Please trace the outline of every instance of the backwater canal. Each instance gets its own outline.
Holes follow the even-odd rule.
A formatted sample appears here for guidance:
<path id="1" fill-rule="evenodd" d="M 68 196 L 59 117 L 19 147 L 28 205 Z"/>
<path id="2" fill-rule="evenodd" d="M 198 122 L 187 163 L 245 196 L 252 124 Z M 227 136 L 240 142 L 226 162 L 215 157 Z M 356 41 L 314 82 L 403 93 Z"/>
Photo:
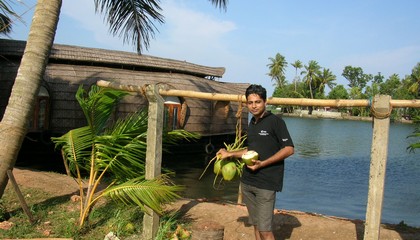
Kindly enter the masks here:
<path id="1" fill-rule="evenodd" d="M 316 119 L 284 117 L 295 145 L 295 154 L 286 160 L 284 187 L 282 192 L 277 193 L 276 208 L 281 209 L 302 211 L 355 219 L 365 219 L 368 189 L 371 143 L 372 145 L 372 123 L 359 121 L 323 119 Z M 420 227 L 420 148 L 414 153 L 408 152 L 407 147 L 418 139 L 406 137 L 414 131 L 414 125 L 410 124 L 392 123 L 390 129 L 387 166 L 384 198 L 382 216 L 382 222 L 398 224 L 402 221 L 411 226 Z M 172 169 L 176 172 L 175 180 L 177 184 L 184 185 L 187 190 L 183 193 L 183 197 L 196 198 L 221 199 L 236 202 L 237 198 L 239 181 L 228 182 L 221 186 L 217 185 L 219 189 L 213 189 L 214 174 L 211 166 L 200 181 L 199 178 L 209 161 L 215 155 L 207 155 L 203 149 L 202 153 L 189 153 L 173 155 L 169 154 L 164 155 L 163 166 Z"/>

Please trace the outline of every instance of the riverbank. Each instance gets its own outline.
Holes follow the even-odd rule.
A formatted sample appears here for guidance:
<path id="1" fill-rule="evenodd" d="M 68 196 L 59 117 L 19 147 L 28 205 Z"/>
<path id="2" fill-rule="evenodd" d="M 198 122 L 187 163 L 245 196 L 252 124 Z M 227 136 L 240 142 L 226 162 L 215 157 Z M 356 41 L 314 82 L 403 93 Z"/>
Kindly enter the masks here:
<path id="1" fill-rule="evenodd" d="M 323 240 L 352 239 L 363 240 L 364 224 L 363 220 L 341 218 L 313 213 L 278 209 L 279 210 L 275 210 L 274 225 L 274 231 L 277 240 L 284 239 L 300 239 Z M 169 204 L 167 210 L 179 211 L 183 221 L 189 223 L 187 230 L 194 232 L 194 226 L 217 225 L 223 227 L 225 240 L 253 239 L 253 228 L 246 223 L 248 215 L 246 209 L 241 205 L 224 201 L 208 201 L 205 199 L 181 199 L 170 205 Z M 74 179 L 63 174 L 20 168 L 15 168 L 13 172 L 17 182 L 22 190 L 29 188 L 41 190 L 49 193 L 54 194 L 55 198 L 68 196 L 68 201 L 72 201 L 72 196 L 77 193 L 78 186 Z M 381 224 L 380 235 L 380 239 L 411 240 L 420 239 L 420 228 L 412 228 L 403 224 L 394 225 L 388 224 Z M 0 230 L 4 237 L 5 235 L 7 240 L 7 230 Z M 54 226 L 53 222 L 47 225 L 43 224 L 43 228 Z M 13 227 L 19 227 L 18 225 L 8 222 Z M 98 236 L 107 234 L 98 233 Z M 32 197 L 25 195 L 25 198 Z"/>
<path id="2" fill-rule="evenodd" d="M 349 114 L 345 113 L 329 111 L 319 110 L 313 110 L 311 115 L 308 110 L 295 110 L 295 112 L 293 113 L 281 113 L 282 116 L 289 117 L 311 118 L 315 118 L 315 119 L 319 118 L 328 119 L 345 120 L 360 121 L 373 121 L 373 117 L 369 117 L 351 116 Z M 408 120 L 404 118 L 402 118 L 398 120 L 394 120 L 394 122 L 412 124 L 413 122 L 412 120 Z"/>
<path id="3" fill-rule="evenodd" d="M 353 239 L 362 240 L 364 233 L 364 221 L 360 220 L 355 220 L 306 212 L 276 209 L 274 212 L 274 218 L 273 231 L 276 239 L 279 240 L 287 239 L 292 240 L 303 240 L 307 239 L 314 240 L 322 240 Z M 253 227 L 247 224 L 248 213 L 245 207 L 240 205 L 220 201 L 210 202 L 200 199 L 184 199 L 176 202 L 169 208 L 179 211 L 184 218 L 192 220 L 195 225 L 206 225 L 210 228 L 216 226 L 224 229 L 224 240 L 231 240 L 254 239 Z M 396 225 L 381 224 L 380 229 L 380 235 L 379 239 L 388 240 L 410 240 L 419 239 L 420 235 L 420 230 L 412 229 L 402 224 Z"/>

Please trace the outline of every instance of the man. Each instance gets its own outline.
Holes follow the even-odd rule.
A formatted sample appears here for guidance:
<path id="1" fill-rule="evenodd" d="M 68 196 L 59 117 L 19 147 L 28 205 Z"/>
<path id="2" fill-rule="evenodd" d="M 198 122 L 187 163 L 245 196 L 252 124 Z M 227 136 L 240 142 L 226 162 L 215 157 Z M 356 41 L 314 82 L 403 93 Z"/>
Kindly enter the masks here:
<path id="1" fill-rule="evenodd" d="M 284 164 L 284 160 L 294 153 L 294 146 L 291 138 L 285 123 L 281 118 L 271 113 L 266 111 L 267 98 L 266 90 L 262 86 L 253 84 L 248 87 L 245 94 L 247 101 L 247 106 L 249 111 L 253 116 L 248 126 L 247 141 L 247 149 L 230 152 L 223 148 L 216 153 L 223 159 L 230 157 L 242 158 L 240 157 L 249 150 L 255 150 L 259 155 L 259 160 L 253 160 L 254 165 L 250 166 L 245 165 L 241 181 L 243 200 L 248 210 L 249 216 L 249 223 L 254 226 L 255 236 L 256 240 L 275 240 L 272 228 L 273 213 L 275 205 L 276 192 L 281 191 L 283 183 Z"/>

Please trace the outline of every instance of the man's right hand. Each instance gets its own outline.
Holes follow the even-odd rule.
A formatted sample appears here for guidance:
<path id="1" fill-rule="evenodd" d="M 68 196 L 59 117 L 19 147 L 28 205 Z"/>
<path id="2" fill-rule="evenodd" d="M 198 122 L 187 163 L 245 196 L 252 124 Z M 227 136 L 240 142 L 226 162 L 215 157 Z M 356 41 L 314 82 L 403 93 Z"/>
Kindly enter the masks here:
<path id="1" fill-rule="evenodd" d="M 220 148 L 222 149 L 218 149 L 220 150 L 216 153 L 217 159 L 224 159 L 230 157 L 229 155 L 231 154 L 224 148 Z"/>

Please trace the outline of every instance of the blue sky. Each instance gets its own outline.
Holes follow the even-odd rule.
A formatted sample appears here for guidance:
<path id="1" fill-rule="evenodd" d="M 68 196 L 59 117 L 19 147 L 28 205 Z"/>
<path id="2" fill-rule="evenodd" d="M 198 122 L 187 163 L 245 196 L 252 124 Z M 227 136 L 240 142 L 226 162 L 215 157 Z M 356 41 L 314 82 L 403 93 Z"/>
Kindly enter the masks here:
<path id="1" fill-rule="evenodd" d="M 162 25 L 157 25 L 159 30 L 150 43 L 150 48 L 142 54 L 186 61 L 202 65 L 226 68 L 226 74 L 218 81 L 258 83 L 266 87 L 270 97 L 274 89 L 273 83 L 268 75 L 269 57 L 273 57 L 278 53 L 282 54 L 290 64 L 298 59 L 305 65 L 311 60 L 317 61 L 321 67 L 330 69 L 337 77 L 337 83 L 347 87 L 348 82 L 341 75 L 345 66 L 361 67 L 365 73 L 375 74 L 379 72 L 387 78 L 392 74 L 398 74 L 401 78 L 411 73 L 412 68 L 420 61 L 420 19 L 418 13 L 420 1 L 416 0 L 346 0 L 264 0 L 260 1 L 240 0 L 230 0 L 227 11 L 217 9 L 205 0 L 160 0 L 166 22 Z M 56 36 L 55 43 L 97 48 L 135 52 L 135 46 L 123 45 L 123 40 L 110 35 L 101 15 L 94 13 L 94 0 L 63 0 L 63 4 Z M 13 27 L 12 39 L 26 40 L 36 0 L 20 0 L 11 6 L 17 13 L 22 14 L 27 24 L 16 21 Z M 295 69 L 291 66 L 286 69 L 287 81 L 291 82 L 295 75 Z"/>

